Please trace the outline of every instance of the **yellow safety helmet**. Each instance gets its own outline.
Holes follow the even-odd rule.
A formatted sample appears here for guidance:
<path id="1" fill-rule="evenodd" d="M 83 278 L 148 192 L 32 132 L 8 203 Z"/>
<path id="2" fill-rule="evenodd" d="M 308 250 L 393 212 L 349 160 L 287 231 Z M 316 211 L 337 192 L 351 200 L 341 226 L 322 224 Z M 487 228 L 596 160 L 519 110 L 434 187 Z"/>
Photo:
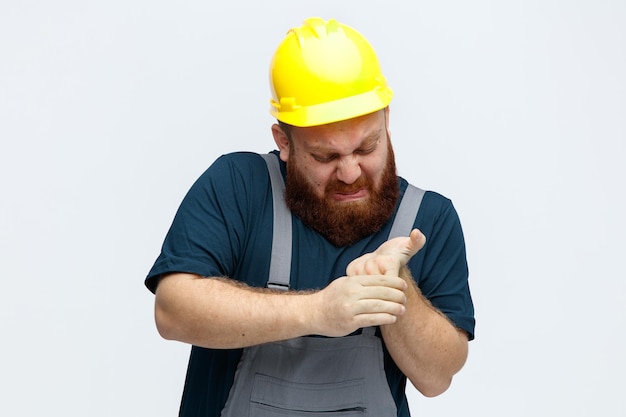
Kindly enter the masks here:
<path id="1" fill-rule="evenodd" d="M 270 68 L 270 81 L 272 93 L 270 112 L 276 119 L 287 124 L 302 127 L 321 125 L 348 119 L 371 113 L 384 108 L 390 103 L 393 93 L 381 71 L 376 54 L 369 42 L 356 30 L 333 19 L 326 21 L 320 18 L 308 18 L 301 27 L 290 29 L 273 56 Z"/>

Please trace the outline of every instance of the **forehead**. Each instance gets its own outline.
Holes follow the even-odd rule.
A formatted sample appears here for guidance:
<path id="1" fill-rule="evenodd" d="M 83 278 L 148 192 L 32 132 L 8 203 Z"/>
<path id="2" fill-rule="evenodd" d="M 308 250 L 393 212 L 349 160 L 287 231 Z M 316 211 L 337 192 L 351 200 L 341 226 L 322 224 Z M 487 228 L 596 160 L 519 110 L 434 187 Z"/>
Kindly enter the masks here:
<path id="1" fill-rule="evenodd" d="M 384 132 L 386 128 L 384 110 L 347 120 L 324 125 L 309 127 L 293 127 L 291 133 L 295 143 L 300 147 L 307 149 L 318 149 L 338 151 L 345 149 L 351 152 L 351 149 L 367 143 L 377 141 Z"/>

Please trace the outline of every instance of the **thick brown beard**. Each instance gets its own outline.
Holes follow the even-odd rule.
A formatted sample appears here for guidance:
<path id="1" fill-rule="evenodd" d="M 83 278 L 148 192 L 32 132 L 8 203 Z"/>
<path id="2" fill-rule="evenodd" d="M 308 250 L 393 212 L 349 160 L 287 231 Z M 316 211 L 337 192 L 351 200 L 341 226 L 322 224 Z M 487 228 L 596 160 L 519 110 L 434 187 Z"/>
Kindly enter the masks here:
<path id="1" fill-rule="evenodd" d="M 394 156 L 391 144 L 389 142 L 387 160 L 379 187 L 375 187 L 363 175 L 354 183 L 349 185 L 338 181 L 330 183 L 326 188 L 324 197 L 317 196 L 313 188 L 295 163 L 287 163 L 286 202 L 292 213 L 299 217 L 304 223 L 322 235 L 335 246 L 339 247 L 352 244 L 380 230 L 383 225 L 388 221 L 394 212 L 399 195 L 399 189 Z M 364 202 L 338 202 L 327 196 L 336 191 L 348 192 L 352 190 L 357 190 L 367 186 L 369 197 Z"/>

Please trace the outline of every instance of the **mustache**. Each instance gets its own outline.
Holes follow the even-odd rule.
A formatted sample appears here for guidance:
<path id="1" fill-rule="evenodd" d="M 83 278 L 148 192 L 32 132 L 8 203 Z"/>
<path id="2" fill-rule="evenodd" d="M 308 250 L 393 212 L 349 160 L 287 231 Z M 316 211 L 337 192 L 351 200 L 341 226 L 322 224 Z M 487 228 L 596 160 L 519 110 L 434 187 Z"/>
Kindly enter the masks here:
<path id="1" fill-rule="evenodd" d="M 355 182 L 351 184 L 347 184 L 341 181 L 337 180 L 331 182 L 326 186 L 325 191 L 327 193 L 352 193 L 360 190 L 365 188 L 369 190 L 371 186 L 370 182 L 364 176 L 360 176 Z"/>

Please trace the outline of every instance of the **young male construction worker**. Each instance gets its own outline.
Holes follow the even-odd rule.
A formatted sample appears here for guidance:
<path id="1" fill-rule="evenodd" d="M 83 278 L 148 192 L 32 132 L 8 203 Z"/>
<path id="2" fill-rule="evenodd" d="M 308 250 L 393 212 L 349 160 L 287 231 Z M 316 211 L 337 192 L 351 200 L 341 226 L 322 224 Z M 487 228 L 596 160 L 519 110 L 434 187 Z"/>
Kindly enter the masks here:
<path id="1" fill-rule="evenodd" d="M 243 152 L 220 156 L 194 184 L 180 206 L 158 257 L 145 282 L 156 295 L 155 310 L 157 329 L 164 338 L 189 343 L 192 347 L 180 412 L 184 416 L 409 416 L 405 387 L 407 377 L 424 396 L 435 396 L 445 391 L 466 360 L 468 340 L 473 339 L 474 323 L 463 234 L 457 213 L 449 200 L 434 192 L 424 192 L 397 176 L 389 129 L 389 105 L 392 95 L 371 45 L 359 32 L 334 20 L 310 19 L 288 32 L 275 53 L 271 66 L 271 114 L 279 121 L 270 128 L 278 150 L 265 155 Z"/>

